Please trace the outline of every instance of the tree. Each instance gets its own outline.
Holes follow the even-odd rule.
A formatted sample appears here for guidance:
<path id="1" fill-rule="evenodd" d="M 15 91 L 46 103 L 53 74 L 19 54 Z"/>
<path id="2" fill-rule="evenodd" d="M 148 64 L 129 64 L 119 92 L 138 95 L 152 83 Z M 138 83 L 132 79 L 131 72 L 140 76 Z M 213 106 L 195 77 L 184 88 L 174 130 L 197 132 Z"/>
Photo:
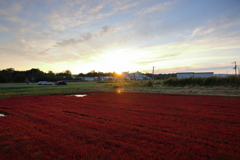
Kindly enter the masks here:
<path id="1" fill-rule="evenodd" d="M 91 70 L 93 71 L 87 73 L 86 76 L 89 77 L 97 77 L 98 75 L 97 71 L 96 73 L 95 70 Z"/>
<path id="2" fill-rule="evenodd" d="M 55 75 L 53 71 L 48 71 L 48 75 Z"/>
<path id="3" fill-rule="evenodd" d="M 79 73 L 78 76 L 80 77 L 84 77 L 86 75 L 82 73 Z"/>
<path id="4" fill-rule="evenodd" d="M 13 81 L 13 76 L 11 72 L 8 71 L 10 70 L 2 70 L 1 72 L 3 77 L 3 81 L 5 82 L 9 82 L 8 83 Z"/>
<path id="5" fill-rule="evenodd" d="M 14 68 L 7 68 L 6 71 L 10 73 L 13 73 L 15 71 Z"/>
<path id="6" fill-rule="evenodd" d="M 15 75 L 14 78 L 14 82 L 24 82 L 26 79 L 26 75 L 21 73 L 19 73 Z"/>
<path id="7" fill-rule="evenodd" d="M 64 73 L 67 75 L 72 75 L 72 74 L 70 70 L 66 70 Z"/>
<path id="8" fill-rule="evenodd" d="M 120 78 L 121 76 L 122 75 L 115 72 L 113 72 L 112 76 Z"/>
<path id="9" fill-rule="evenodd" d="M 0 83 L 7 83 L 8 81 L 7 77 L 1 72 L 0 73 Z"/>
<path id="10" fill-rule="evenodd" d="M 47 74 L 39 70 L 39 72 L 38 70 L 35 74 L 34 72 L 35 78 L 35 80 L 36 82 L 41 81 L 47 81 L 48 79 Z"/>

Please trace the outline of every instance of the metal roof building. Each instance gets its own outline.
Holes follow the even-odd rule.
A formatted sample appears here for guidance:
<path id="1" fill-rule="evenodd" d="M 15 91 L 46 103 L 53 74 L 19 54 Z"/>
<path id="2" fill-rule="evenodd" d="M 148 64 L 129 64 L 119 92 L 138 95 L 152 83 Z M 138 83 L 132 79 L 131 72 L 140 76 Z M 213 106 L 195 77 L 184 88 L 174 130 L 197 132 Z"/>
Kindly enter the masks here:
<path id="1" fill-rule="evenodd" d="M 204 77 L 202 78 L 206 77 L 210 77 L 215 75 L 213 73 L 215 72 L 183 72 L 181 73 L 175 73 L 177 74 L 177 78 L 180 79 L 184 78 L 197 77 Z"/>

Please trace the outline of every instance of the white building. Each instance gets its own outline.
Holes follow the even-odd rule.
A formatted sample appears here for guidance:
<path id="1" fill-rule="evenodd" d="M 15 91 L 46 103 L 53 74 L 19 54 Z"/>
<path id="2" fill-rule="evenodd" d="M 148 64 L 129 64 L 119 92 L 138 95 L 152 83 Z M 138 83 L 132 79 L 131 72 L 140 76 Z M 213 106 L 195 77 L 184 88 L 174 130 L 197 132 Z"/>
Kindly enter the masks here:
<path id="1" fill-rule="evenodd" d="M 122 78 L 124 79 L 128 79 L 128 80 L 132 79 L 133 80 L 147 80 L 151 79 L 151 78 L 145 75 L 142 75 L 142 73 L 137 71 L 137 72 L 132 73 L 126 72 L 122 72 Z"/>
<path id="2" fill-rule="evenodd" d="M 142 74 L 140 73 L 142 72 L 138 72 L 138 71 L 134 73 L 130 73 L 130 75 L 129 73 L 130 79 L 142 80 L 143 78 Z"/>
<path id="3" fill-rule="evenodd" d="M 130 77 L 129 72 L 122 72 L 121 76 L 122 76 L 123 79 L 130 79 Z"/>
<path id="4" fill-rule="evenodd" d="M 210 77 L 214 76 L 213 72 L 183 72 L 181 73 L 175 73 L 177 74 L 177 78 L 180 79 L 185 78 L 196 77 L 194 78 L 199 77 L 205 78 L 206 77 Z"/>

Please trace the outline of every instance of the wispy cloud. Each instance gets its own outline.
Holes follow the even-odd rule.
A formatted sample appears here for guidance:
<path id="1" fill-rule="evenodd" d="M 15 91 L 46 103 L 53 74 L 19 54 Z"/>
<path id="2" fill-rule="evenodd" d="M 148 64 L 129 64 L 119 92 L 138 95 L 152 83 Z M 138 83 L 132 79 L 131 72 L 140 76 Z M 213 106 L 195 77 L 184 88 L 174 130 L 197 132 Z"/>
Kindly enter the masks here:
<path id="1" fill-rule="evenodd" d="M 234 21 L 230 21 L 227 19 L 223 19 L 212 21 L 209 22 L 206 26 L 202 26 L 197 28 L 193 30 L 190 36 L 187 36 L 189 39 L 194 38 L 205 36 L 209 36 L 210 34 L 214 36 L 216 36 L 213 34 L 220 34 L 217 32 L 223 31 L 223 30 L 232 26 L 240 24 L 240 20 L 239 18 L 235 18 L 237 19 L 234 19 Z"/>
<path id="2" fill-rule="evenodd" d="M 191 1 L 169 0 L 164 1 L 154 0 L 118 0 L 114 1 L 102 0 L 101 1 L 73 0 L 69 2 L 64 0 L 20 1 L 15 0 L 7 1 L 1 0 L 0 5 L 0 67 L 7 65 L 8 57 L 15 57 L 18 61 L 19 67 L 28 61 L 34 66 L 36 64 L 50 63 L 59 67 L 63 65 L 72 65 L 97 66 L 97 64 L 104 65 L 106 69 L 121 63 L 126 62 L 125 69 L 132 66 L 134 69 L 155 66 L 167 70 L 173 68 L 188 69 L 188 66 L 198 68 L 211 68 L 213 64 L 220 64 L 224 66 L 226 62 L 239 59 L 240 26 L 239 11 L 236 1 L 226 2 L 222 1 L 217 3 L 210 1 L 199 1 L 195 0 Z"/>
<path id="3" fill-rule="evenodd" d="M 206 35 L 207 34 L 211 33 L 216 29 L 212 28 L 205 28 L 201 27 L 196 29 L 192 32 L 191 38 L 198 36 Z"/>
<path id="4" fill-rule="evenodd" d="M 115 30 L 111 27 L 113 26 L 106 25 L 104 27 L 103 25 L 101 32 L 100 30 L 100 35 L 106 34 L 114 31 Z"/>
<path id="5" fill-rule="evenodd" d="M 131 8 L 134 7 L 138 6 L 140 3 L 141 2 L 136 2 L 132 3 L 123 5 L 121 4 L 117 7 L 113 9 L 116 11 L 123 11 Z"/>
<path id="6" fill-rule="evenodd" d="M 159 4 L 149 7 L 141 9 L 138 13 L 137 11 L 137 14 L 145 14 L 153 12 L 157 10 L 165 10 L 170 6 L 176 4 L 176 1 L 171 1 L 173 2 L 164 2 L 160 4 Z"/>
<path id="7" fill-rule="evenodd" d="M 92 14 L 99 12 L 103 7 L 104 6 L 100 5 L 96 7 L 91 9 L 90 12 L 90 13 L 94 13 Z"/>
<path id="8" fill-rule="evenodd" d="M 61 46 L 76 45 L 76 44 L 90 40 L 92 38 L 92 34 L 90 33 L 88 33 L 85 35 L 80 36 L 83 38 L 76 39 L 72 39 L 64 40 L 60 42 L 57 42 L 57 45 Z"/>
<path id="9" fill-rule="evenodd" d="M 0 15 L 6 15 L 8 13 L 6 11 L 2 10 L 0 10 Z"/>
<path id="10" fill-rule="evenodd" d="M 12 30 L 11 29 L 7 27 L 0 25 L 0 32 L 4 32 Z"/>
<path id="11" fill-rule="evenodd" d="M 19 17 L 13 16 L 9 16 L 4 19 L 10 22 L 15 22 L 13 23 L 21 22 L 21 19 Z"/>

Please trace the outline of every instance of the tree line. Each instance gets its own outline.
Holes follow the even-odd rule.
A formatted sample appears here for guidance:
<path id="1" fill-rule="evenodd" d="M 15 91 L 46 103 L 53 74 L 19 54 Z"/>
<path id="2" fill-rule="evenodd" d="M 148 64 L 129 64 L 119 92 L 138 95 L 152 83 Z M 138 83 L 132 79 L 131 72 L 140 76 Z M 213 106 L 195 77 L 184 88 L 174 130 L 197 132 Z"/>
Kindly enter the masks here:
<path id="1" fill-rule="evenodd" d="M 82 80 L 82 77 L 89 77 L 108 76 L 114 76 L 118 75 L 114 72 L 112 74 L 111 72 L 107 73 L 91 71 L 85 74 L 81 73 L 79 73 L 77 77 L 73 78 L 71 71 L 69 70 L 64 71 L 59 73 L 55 73 L 52 71 L 48 71 L 48 73 L 46 73 L 38 69 L 32 69 L 24 71 L 18 71 L 13 68 L 6 68 L 8 69 L 0 70 L 0 83 L 22 82 L 29 82 L 48 81 L 53 81 L 51 82 L 62 80 Z"/>
<path id="2" fill-rule="evenodd" d="M 55 82 L 53 81 L 66 80 L 82 80 L 83 77 L 97 77 L 104 76 L 121 77 L 121 75 L 119 75 L 115 72 L 106 72 L 108 73 L 102 72 L 97 72 L 93 70 L 85 74 L 84 73 L 80 73 L 75 77 L 73 77 L 71 72 L 72 71 L 68 70 L 58 73 L 54 73 L 53 71 L 49 71 L 46 73 L 38 69 L 35 69 L 33 68 L 29 70 L 23 71 L 18 71 L 13 68 L 9 68 L 1 70 L 0 71 L 0 83 L 23 82 L 27 82 L 50 81 Z M 172 77 L 176 77 L 176 74 L 172 73 L 170 74 L 154 74 L 154 79 L 167 79 Z M 146 73 L 142 75 L 144 75 L 149 76 L 147 77 L 153 78 L 153 74 L 149 73 Z"/>

